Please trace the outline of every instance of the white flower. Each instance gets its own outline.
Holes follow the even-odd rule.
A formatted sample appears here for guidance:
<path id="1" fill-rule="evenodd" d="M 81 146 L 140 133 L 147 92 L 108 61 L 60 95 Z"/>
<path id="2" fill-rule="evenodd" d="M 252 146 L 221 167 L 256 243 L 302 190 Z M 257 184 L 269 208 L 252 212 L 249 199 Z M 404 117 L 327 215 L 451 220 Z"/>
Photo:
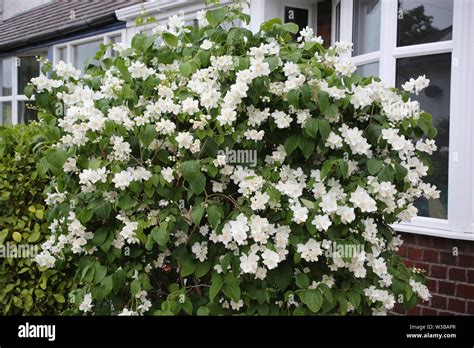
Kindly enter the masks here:
<path id="1" fill-rule="evenodd" d="M 146 79 L 150 76 L 156 73 L 154 69 L 150 68 L 146 68 L 148 67 L 143 63 L 138 61 L 134 61 L 130 66 L 128 69 L 133 79 Z"/>
<path id="2" fill-rule="evenodd" d="M 164 180 L 170 183 L 172 182 L 174 178 L 173 175 L 173 169 L 169 167 L 168 167 L 161 169 L 161 175 L 163 176 Z"/>
<path id="3" fill-rule="evenodd" d="M 429 292 L 428 288 L 424 285 L 418 282 L 416 282 L 412 277 L 409 282 L 410 285 L 414 293 L 418 294 L 423 301 L 427 301 L 432 297 L 430 293 Z"/>
<path id="4" fill-rule="evenodd" d="M 284 128 L 288 128 L 290 125 L 292 120 L 291 116 L 282 111 L 277 111 L 279 110 L 275 111 L 270 115 L 273 117 L 278 128 L 282 129 Z"/>
<path id="5" fill-rule="evenodd" d="M 92 303 L 92 297 L 91 293 L 87 293 L 84 297 L 82 302 L 79 307 L 79 311 L 80 310 L 86 313 L 87 312 L 91 311 L 93 306 Z"/>
<path id="6" fill-rule="evenodd" d="M 182 101 L 182 109 L 183 113 L 187 113 L 191 115 L 192 115 L 198 112 L 199 110 L 199 102 L 190 97 L 189 97 Z"/>
<path id="7" fill-rule="evenodd" d="M 254 253 L 252 253 L 248 255 L 244 254 L 240 256 L 240 267 L 242 271 L 242 272 L 255 274 L 257 271 L 258 266 L 259 256 Z"/>
<path id="8" fill-rule="evenodd" d="M 255 211 L 264 210 L 266 205 L 268 202 L 270 198 L 268 194 L 266 193 L 256 192 L 254 196 L 251 199 L 251 209 Z"/>
<path id="9" fill-rule="evenodd" d="M 336 71 L 340 74 L 344 76 L 351 76 L 354 71 L 356 70 L 356 65 L 355 67 L 354 63 L 349 60 L 339 60 L 334 66 Z"/>
<path id="10" fill-rule="evenodd" d="M 343 146 L 342 139 L 340 136 L 331 131 L 326 141 L 325 146 L 330 148 L 333 149 L 341 148 Z"/>
<path id="11" fill-rule="evenodd" d="M 265 264 L 269 270 L 270 270 L 277 267 L 277 266 L 280 261 L 280 259 L 279 254 L 267 248 L 265 248 L 265 249 L 261 256 L 262 256 L 263 264 Z"/>
<path id="12" fill-rule="evenodd" d="M 200 262 L 204 262 L 207 258 L 208 247 L 207 246 L 207 242 L 203 241 L 205 242 L 198 243 L 200 242 L 195 242 L 192 247 L 192 251 Z"/>
<path id="13" fill-rule="evenodd" d="M 330 219 L 328 215 L 315 215 L 314 219 L 313 219 L 312 223 L 316 228 L 319 231 L 327 231 L 330 226 L 332 225 L 332 221 Z"/>
<path id="14" fill-rule="evenodd" d="M 41 268 L 42 267 L 53 268 L 55 264 L 56 258 L 46 251 L 42 251 L 42 252 L 38 254 L 35 256 L 35 260 Z"/>
<path id="15" fill-rule="evenodd" d="M 419 76 L 416 80 L 412 78 L 404 84 L 403 83 L 402 88 L 406 91 L 414 93 L 418 95 L 421 90 L 429 86 L 430 80 L 426 78 L 426 75 L 422 75 L 424 76 Z"/>
<path id="16" fill-rule="evenodd" d="M 298 244 L 297 247 L 297 252 L 301 254 L 301 257 L 305 260 L 309 262 L 314 262 L 318 261 L 318 257 L 323 254 L 323 252 L 321 248 L 321 243 L 317 241 L 312 238 L 311 238 L 304 244 Z"/>
<path id="17" fill-rule="evenodd" d="M 213 44 L 211 40 L 205 39 L 200 46 L 200 48 L 204 50 L 208 50 L 212 48 Z"/>
<path id="18" fill-rule="evenodd" d="M 115 174 L 113 180 L 112 178 L 112 182 L 115 184 L 115 188 L 123 190 L 129 186 L 132 181 L 133 180 L 132 175 L 129 171 L 122 171 L 120 172 Z"/>
<path id="19" fill-rule="evenodd" d="M 353 203 L 355 207 L 360 209 L 363 212 L 373 212 L 377 210 L 376 202 L 367 192 L 367 191 L 360 187 L 358 187 L 355 192 L 352 193 L 350 197 L 350 202 Z"/>
<path id="20" fill-rule="evenodd" d="M 175 139 L 176 139 L 179 148 L 182 148 L 189 149 L 192 147 L 193 143 L 193 136 L 188 132 L 179 132 Z"/>

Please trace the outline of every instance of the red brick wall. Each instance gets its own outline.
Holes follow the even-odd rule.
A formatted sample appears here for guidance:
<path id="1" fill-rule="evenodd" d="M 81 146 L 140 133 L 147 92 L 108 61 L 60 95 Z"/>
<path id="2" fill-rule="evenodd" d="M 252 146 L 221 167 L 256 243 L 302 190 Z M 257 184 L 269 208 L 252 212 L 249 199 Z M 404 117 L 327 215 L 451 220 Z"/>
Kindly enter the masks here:
<path id="1" fill-rule="evenodd" d="M 423 235 L 401 233 L 402 238 L 405 242 L 399 250 L 399 255 L 403 257 L 405 262 L 409 266 L 424 269 L 428 279 L 427 283 L 433 298 L 428 302 L 421 302 L 414 308 L 407 312 L 398 305 L 395 309 L 395 313 L 413 315 L 474 315 L 474 241 L 469 241 L 448 239 Z"/>

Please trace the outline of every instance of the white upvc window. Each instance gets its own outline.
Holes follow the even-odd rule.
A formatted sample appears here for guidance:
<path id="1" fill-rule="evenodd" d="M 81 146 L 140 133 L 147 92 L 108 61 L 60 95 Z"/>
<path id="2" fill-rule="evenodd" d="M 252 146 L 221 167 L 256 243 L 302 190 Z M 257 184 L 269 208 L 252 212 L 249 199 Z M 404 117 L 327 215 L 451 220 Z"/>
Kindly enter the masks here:
<path id="1" fill-rule="evenodd" d="M 53 49 L 53 63 L 56 64 L 61 60 L 65 62 L 73 64 L 78 69 L 83 71 L 86 60 L 94 56 L 99 49 L 101 44 L 105 44 L 121 42 L 125 42 L 126 38 L 125 30 L 120 30 L 78 39 L 55 45 Z M 107 52 L 108 57 L 112 55 L 112 51 L 110 48 Z"/>
<path id="2" fill-rule="evenodd" d="M 41 50 L 37 50 L 0 58 L 0 125 L 14 125 L 20 123 L 27 123 L 36 119 L 36 112 L 34 109 L 35 102 L 33 97 L 29 100 L 24 94 L 24 88 L 32 78 L 40 75 L 41 63 L 36 56 L 46 56 L 47 52 Z"/>
<path id="3" fill-rule="evenodd" d="M 473 124 L 471 114 L 474 107 L 473 68 L 469 62 L 474 58 L 474 8 L 474 2 L 467 0 L 333 0 L 333 42 L 339 40 L 354 43 L 352 59 L 357 66 L 357 73 L 364 76 L 377 76 L 392 86 L 400 87 L 408 78 L 424 74 L 431 80 L 430 87 L 412 98 L 419 100 L 422 108 L 432 114 L 434 126 L 438 129 L 437 144 L 439 149 L 432 157 L 434 172 L 428 179 L 441 190 L 440 199 L 416 202 L 420 213 L 411 223 L 395 225 L 396 230 L 453 238 L 474 239 L 474 174 L 472 163 L 474 154 L 472 140 Z"/>

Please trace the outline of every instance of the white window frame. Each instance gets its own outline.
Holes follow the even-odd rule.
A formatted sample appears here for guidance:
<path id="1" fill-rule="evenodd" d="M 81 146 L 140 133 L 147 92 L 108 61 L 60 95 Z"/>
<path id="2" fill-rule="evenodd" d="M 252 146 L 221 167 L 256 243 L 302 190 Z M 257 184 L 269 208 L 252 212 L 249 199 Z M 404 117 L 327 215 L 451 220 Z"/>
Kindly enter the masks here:
<path id="1" fill-rule="evenodd" d="M 26 95 L 18 93 L 18 70 L 19 66 L 16 64 L 19 58 L 21 61 L 22 56 L 29 56 L 34 54 L 35 52 L 30 53 L 29 55 L 26 51 L 25 54 L 1 57 L 0 59 L 7 59 L 11 58 L 11 74 L 10 79 L 12 83 L 12 91 L 11 95 L 7 96 L 0 96 L 0 103 L 7 102 L 11 102 L 11 111 L 12 125 L 15 125 L 19 123 L 18 110 L 19 112 L 18 102 L 25 101 L 35 101 L 35 97 L 28 98 Z M 40 74 L 41 75 L 42 62 L 39 62 Z"/>
<path id="2" fill-rule="evenodd" d="M 450 238 L 474 240 L 474 169 L 472 164 L 474 160 L 473 141 L 474 124 L 469 114 L 474 108 L 474 87 L 471 81 L 474 76 L 474 70 L 470 62 L 474 57 L 474 45 L 469 44 L 474 41 L 474 1 L 462 0 L 454 0 L 453 11 L 453 29 L 452 40 L 407 46 L 397 47 L 397 16 L 398 4 L 397 0 L 381 0 L 381 21 L 380 50 L 350 58 L 358 66 L 379 61 L 379 77 L 390 85 L 394 87 L 396 76 L 396 60 L 400 58 L 446 53 L 452 53 L 451 72 L 450 116 L 449 145 L 448 204 L 448 219 L 440 219 L 425 217 L 414 217 L 410 223 L 402 223 L 392 226 L 399 231 Z M 335 3 L 341 2 L 340 29 L 340 41 L 352 42 L 353 0 L 333 0 L 333 19 L 335 15 Z"/>
<path id="3" fill-rule="evenodd" d="M 75 64 L 74 59 L 74 47 L 78 45 L 85 44 L 96 41 L 101 40 L 103 44 L 107 44 L 111 42 L 111 38 L 117 36 L 121 35 L 121 42 L 125 42 L 126 38 L 126 29 L 121 29 L 117 30 L 95 35 L 82 38 L 54 45 L 53 48 L 53 64 L 57 64 L 59 61 L 59 53 L 60 49 L 66 48 L 66 63 L 70 63 L 73 65 Z M 106 51 L 106 56 L 111 56 L 111 50 Z"/>

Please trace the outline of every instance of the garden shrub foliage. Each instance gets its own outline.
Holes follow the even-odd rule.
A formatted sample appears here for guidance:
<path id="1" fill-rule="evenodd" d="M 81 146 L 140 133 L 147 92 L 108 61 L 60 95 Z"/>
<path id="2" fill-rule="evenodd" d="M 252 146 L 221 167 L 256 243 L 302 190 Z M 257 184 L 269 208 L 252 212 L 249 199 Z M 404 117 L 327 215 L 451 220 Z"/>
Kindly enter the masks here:
<path id="1" fill-rule="evenodd" d="M 355 66 L 344 58 L 352 46 L 341 42 L 326 50 L 311 30 L 275 19 L 262 24 L 258 33 L 228 24 L 250 19 L 238 6 L 229 6 L 198 13 L 198 26 L 185 26 L 182 15 L 170 17 L 167 26 L 158 24 L 151 35 L 137 34 L 129 45 L 115 44 L 113 57 L 105 57 L 106 45 L 97 55 L 98 65 L 89 65 L 84 76 L 70 65 L 60 62 L 54 69 L 46 63 L 43 71 L 51 76 L 35 78 L 26 93 L 35 93 L 52 147 L 44 157 L 54 178 L 48 198 L 52 235 L 36 260 L 43 267 L 56 269 L 64 258 L 71 257 L 77 266 L 69 314 L 212 314 L 385 314 L 398 302 L 408 308 L 430 297 L 420 272 L 406 267 L 395 253 L 402 242 L 389 225 L 416 216 L 415 199 L 437 197 L 437 189 L 422 181 L 429 171 L 429 155 L 436 149 L 430 115 L 419 110 L 418 103 L 410 100 L 410 93 L 417 93 L 430 82 L 423 76 L 407 82 L 401 92 L 376 79 L 354 75 Z M 257 164 L 243 162 L 254 154 Z"/>
<path id="2" fill-rule="evenodd" d="M 45 167 L 40 165 L 41 161 L 44 137 L 40 126 L 34 125 L 26 126 L 0 127 L 0 239 L 2 261 L 0 265 L 0 313 L 4 315 L 10 314 L 17 315 L 37 315 L 58 314 L 67 307 L 65 295 L 75 283 L 65 275 L 65 269 L 42 269 L 30 258 L 39 250 L 41 245 L 50 235 L 45 214 L 45 205 L 43 191 L 48 183 L 48 179 L 45 175 Z"/>

